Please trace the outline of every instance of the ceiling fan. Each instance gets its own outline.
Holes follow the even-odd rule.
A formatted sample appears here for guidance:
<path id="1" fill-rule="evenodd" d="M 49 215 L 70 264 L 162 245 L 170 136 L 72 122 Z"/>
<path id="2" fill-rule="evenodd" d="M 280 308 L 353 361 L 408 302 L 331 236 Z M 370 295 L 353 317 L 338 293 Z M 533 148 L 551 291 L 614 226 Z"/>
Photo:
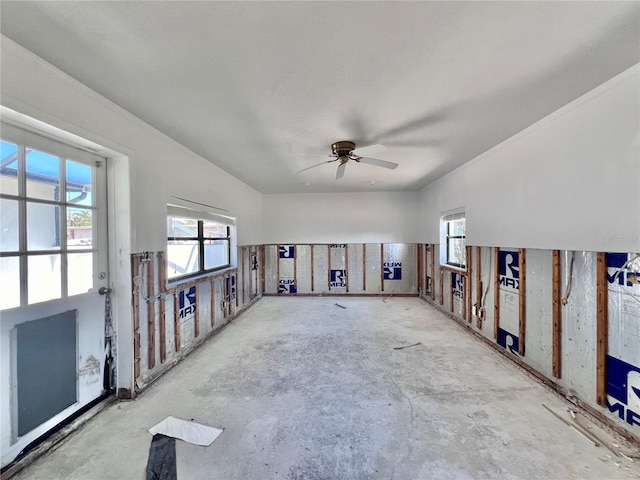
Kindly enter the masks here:
<path id="1" fill-rule="evenodd" d="M 374 158 L 365 157 L 367 155 L 385 152 L 387 150 L 383 145 L 377 144 L 360 148 L 356 148 L 356 143 L 349 141 L 340 141 L 332 144 L 332 154 L 328 155 L 333 158 L 311 166 L 297 172 L 297 174 L 327 163 L 339 162 L 336 174 L 336 180 L 340 179 L 344 175 L 346 164 L 350 161 L 372 165 L 394 170 L 399 164 Z"/>

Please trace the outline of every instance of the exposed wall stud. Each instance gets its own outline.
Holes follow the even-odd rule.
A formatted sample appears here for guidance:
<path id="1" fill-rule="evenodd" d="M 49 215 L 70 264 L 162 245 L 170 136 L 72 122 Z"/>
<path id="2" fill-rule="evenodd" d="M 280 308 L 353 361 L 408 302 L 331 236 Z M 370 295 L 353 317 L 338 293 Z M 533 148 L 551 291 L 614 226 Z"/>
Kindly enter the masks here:
<path id="1" fill-rule="evenodd" d="M 423 251 L 422 250 L 423 245 L 419 242 L 417 245 L 417 286 L 418 294 L 422 296 L 422 280 L 423 274 L 422 255 Z"/>
<path id="2" fill-rule="evenodd" d="M 216 306 L 215 299 L 216 301 L 215 290 L 215 277 L 212 277 L 210 281 L 210 326 L 213 328 L 215 324 L 215 312 Z"/>
<path id="3" fill-rule="evenodd" d="M 194 335 L 197 339 L 200 333 L 200 324 L 199 320 L 200 314 L 199 316 L 200 309 L 199 292 L 199 288 L 198 284 L 195 284 L 195 291 L 196 307 L 194 317 Z"/>
<path id="4" fill-rule="evenodd" d="M 381 288 L 381 292 L 384 292 L 384 244 L 380 243 L 380 274 Z"/>
<path id="5" fill-rule="evenodd" d="M 434 302 L 435 300 L 435 257 L 434 259 L 435 251 L 435 244 L 431 244 L 430 248 L 431 252 L 430 259 L 430 273 L 432 285 L 431 286 L 431 297 Z M 440 303 L 442 304 L 442 300 Z"/>
<path id="6" fill-rule="evenodd" d="M 440 305 L 444 305 L 444 270 L 440 267 L 439 274 L 439 301 Z"/>
<path id="7" fill-rule="evenodd" d="M 345 249 L 344 247 L 345 255 L 345 261 L 344 266 L 345 270 L 346 282 L 346 291 L 348 294 L 349 290 L 349 270 L 348 272 L 349 266 L 349 244 L 345 244 Z"/>
<path id="8" fill-rule="evenodd" d="M 500 323 L 500 300 L 499 277 L 499 256 L 500 248 L 495 246 L 494 251 L 494 315 L 494 339 L 497 340 L 498 336 L 498 331 Z"/>
<path id="9" fill-rule="evenodd" d="M 363 285 L 363 291 L 367 292 L 366 291 L 366 271 L 367 273 L 366 264 L 366 244 L 363 243 L 362 246 L 363 258 L 362 265 Z"/>
<path id="10" fill-rule="evenodd" d="M 160 362 L 163 363 L 166 361 L 167 353 L 166 324 L 166 297 L 158 299 L 159 307 L 160 340 Z M 158 274 L 159 292 L 164 293 L 166 283 L 164 279 L 166 265 L 164 257 L 164 252 L 158 252 Z"/>
<path id="11" fill-rule="evenodd" d="M 482 294 L 483 288 L 482 284 L 481 259 L 481 247 L 476 247 L 475 261 L 476 261 L 475 275 L 476 279 L 476 319 L 477 323 L 476 324 L 477 328 L 482 328 L 482 320 L 481 313 L 480 309 L 482 308 Z"/>
<path id="12" fill-rule="evenodd" d="M 280 245 L 276 245 L 276 293 L 280 293 Z M 226 287 L 226 282 L 225 285 Z"/>
<path id="13" fill-rule="evenodd" d="M 331 291 L 331 269 L 332 265 L 331 258 L 331 245 L 327 245 L 327 250 L 328 268 L 327 285 L 328 291 Z"/>
<path id="14" fill-rule="evenodd" d="M 463 285 L 464 289 L 464 294 L 466 301 L 466 316 L 468 323 L 472 323 L 472 272 L 473 270 L 472 247 L 468 246 L 467 245 L 466 250 L 467 257 L 466 262 L 468 271 Z"/>
<path id="15" fill-rule="evenodd" d="M 139 299 L 140 293 L 139 284 L 134 281 L 133 284 L 132 296 L 133 314 L 133 335 L 134 365 L 134 379 L 139 379 L 141 372 L 141 346 L 140 323 L 140 304 Z M 137 255 L 132 255 L 132 270 L 134 278 L 140 278 L 140 257 Z"/>
<path id="16" fill-rule="evenodd" d="M 260 271 L 261 270 L 260 276 L 261 274 L 261 283 L 260 292 L 261 294 L 265 292 L 265 286 L 266 282 L 265 278 L 266 272 L 266 249 L 265 245 L 261 245 Z"/>
<path id="17" fill-rule="evenodd" d="M 560 250 L 553 250 L 552 255 L 552 321 L 553 325 L 552 338 L 552 372 L 555 378 L 561 378 L 561 337 L 562 333 L 561 310 L 561 287 Z"/>
<path id="18" fill-rule="evenodd" d="M 526 332 L 526 249 L 522 248 L 519 251 L 519 356 L 525 356 Z"/>
<path id="19" fill-rule="evenodd" d="M 311 245 L 310 248 L 311 271 L 311 292 L 315 291 L 314 290 L 314 245 Z"/>
<path id="20" fill-rule="evenodd" d="M 179 306 L 179 289 L 175 289 L 173 297 L 174 307 L 174 333 L 175 353 L 179 352 L 181 347 L 181 328 Z"/>
<path id="21" fill-rule="evenodd" d="M 146 295 L 151 299 L 147 301 L 148 313 L 147 324 L 148 326 L 148 368 L 152 370 L 155 366 L 155 297 L 155 283 L 154 260 L 152 256 L 147 261 L 147 288 Z M 160 322 L 161 326 L 164 322 Z"/>
<path id="22" fill-rule="evenodd" d="M 596 354 L 596 400 L 599 405 L 606 406 L 607 398 L 606 390 L 607 380 L 608 331 L 608 295 L 607 272 L 607 254 L 603 252 L 597 252 L 597 259 L 596 283 L 597 291 L 597 298 L 596 302 L 597 310 L 596 339 L 597 343 Z"/>

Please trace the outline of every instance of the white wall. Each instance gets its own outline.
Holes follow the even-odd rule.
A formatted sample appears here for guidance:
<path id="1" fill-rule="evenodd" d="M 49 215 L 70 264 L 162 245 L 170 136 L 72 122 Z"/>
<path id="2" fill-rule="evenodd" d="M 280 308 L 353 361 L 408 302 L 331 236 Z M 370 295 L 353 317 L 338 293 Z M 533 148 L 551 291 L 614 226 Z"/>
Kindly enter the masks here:
<path id="1" fill-rule="evenodd" d="M 638 251 L 640 247 L 640 120 L 640 65 L 628 70 L 425 188 L 420 192 L 421 222 L 420 241 L 430 243 L 439 242 L 439 218 L 441 212 L 462 206 L 466 206 L 467 240 L 469 245 L 593 251 Z"/>
<path id="2" fill-rule="evenodd" d="M 10 40 L 3 36 L 1 40 L 2 94 L 2 105 L 129 156 L 131 172 L 131 222 L 133 242 L 132 252 L 166 250 L 166 203 L 172 195 L 234 212 L 238 219 L 238 245 L 259 243 L 262 229 L 262 195 L 245 184 L 171 139 Z"/>
<path id="3" fill-rule="evenodd" d="M 285 243 L 289 244 L 322 243 L 412 243 L 417 241 L 418 196 L 417 192 L 366 192 L 368 193 L 316 194 L 289 194 L 265 195 L 263 199 L 264 231 L 263 243 L 270 244 Z"/>

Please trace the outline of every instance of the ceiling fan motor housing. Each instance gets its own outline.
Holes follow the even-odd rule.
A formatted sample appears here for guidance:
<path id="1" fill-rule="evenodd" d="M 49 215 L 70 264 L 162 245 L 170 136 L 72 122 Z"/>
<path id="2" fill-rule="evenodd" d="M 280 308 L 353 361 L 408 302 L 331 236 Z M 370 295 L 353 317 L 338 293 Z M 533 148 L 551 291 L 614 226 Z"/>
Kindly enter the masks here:
<path id="1" fill-rule="evenodd" d="M 337 155 L 340 157 L 347 156 L 348 158 L 350 152 L 354 150 L 356 146 L 354 142 L 346 141 L 340 141 L 332 144 L 332 150 L 333 154 Z"/>

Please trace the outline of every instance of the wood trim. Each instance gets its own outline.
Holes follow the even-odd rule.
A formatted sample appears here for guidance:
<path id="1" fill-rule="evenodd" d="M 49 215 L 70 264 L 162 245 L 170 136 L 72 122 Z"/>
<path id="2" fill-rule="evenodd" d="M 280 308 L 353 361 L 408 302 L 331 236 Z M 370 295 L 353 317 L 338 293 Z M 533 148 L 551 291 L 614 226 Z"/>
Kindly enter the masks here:
<path id="1" fill-rule="evenodd" d="M 499 256 L 500 248 L 495 246 L 494 251 L 494 306 L 494 339 L 497 340 L 498 336 L 498 331 L 500 323 L 500 303 L 499 280 Z"/>
<path id="2" fill-rule="evenodd" d="M 153 369 L 155 365 L 155 299 L 151 301 L 147 300 L 147 313 L 148 341 L 148 355 L 147 360 L 149 369 Z M 154 260 L 152 256 L 146 263 L 148 264 L 147 271 L 147 290 L 146 295 L 150 298 L 155 297 L 155 281 Z M 163 322 L 159 322 L 162 329 Z"/>
<path id="3" fill-rule="evenodd" d="M 597 276 L 596 280 L 597 294 L 597 313 L 596 336 L 597 343 L 596 354 L 596 400 L 599 405 L 606 406 L 607 398 L 606 394 L 607 374 L 608 334 L 608 295 L 607 272 L 607 254 L 603 252 L 597 252 Z"/>
<path id="4" fill-rule="evenodd" d="M 475 271 L 476 283 L 476 324 L 477 328 L 482 329 L 481 307 L 483 286 L 482 285 L 481 258 L 481 247 L 475 247 L 476 253 L 476 259 L 475 257 L 476 265 Z"/>
<path id="5" fill-rule="evenodd" d="M 553 250 L 552 255 L 552 345 L 552 372 L 554 377 L 561 378 L 561 341 L 562 333 L 561 310 L 561 284 L 560 250 Z"/>
<path id="6" fill-rule="evenodd" d="M 382 242 L 380 245 L 380 274 L 381 288 L 381 292 L 384 292 L 384 245 Z"/>
<path id="7" fill-rule="evenodd" d="M 521 357 L 525 356 L 526 332 L 526 249 L 520 247 L 519 252 L 519 354 Z"/>
<path id="8" fill-rule="evenodd" d="M 134 280 L 133 283 L 132 294 L 133 340 L 134 362 L 134 381 L 140 377 L 141 369 L 141 346 L 140 323 L 140 312 L 139 291 L 139 287 Z M 132 269 L 133 279 L 139 276 L 140 264 L 140 257 L 136 255 L 131 256 Z"/>

